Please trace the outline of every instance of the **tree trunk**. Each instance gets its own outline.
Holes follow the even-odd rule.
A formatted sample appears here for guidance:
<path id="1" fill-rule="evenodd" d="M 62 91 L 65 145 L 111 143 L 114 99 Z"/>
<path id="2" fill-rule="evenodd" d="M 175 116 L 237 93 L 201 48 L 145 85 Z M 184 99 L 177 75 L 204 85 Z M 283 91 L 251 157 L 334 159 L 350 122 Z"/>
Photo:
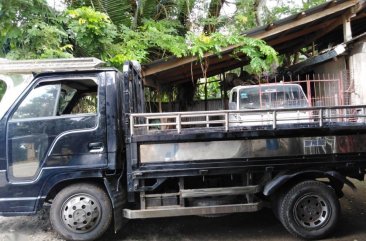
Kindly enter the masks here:
<path id="1" fill-rule="evenodd" d="M 211 0 L 207 16 L 209 18 L 215 18 L 219 17 L 222 7 L 226 0 Z M 208 24 L 204 26 L 204 33 L 207 34 L 212 33 L 216 31 L 216 26 L 212 24 Z"/>
<path id="2" fill-rule="evenodd" d="M 261 17 L 261 13 L 263 12 L 263 7 L 266 3 L 267 0 L 255 0 L 254 4 L 254 8 L 256 21 L 257 26 L 261 26 L 263 25 L 263 21 Z"/>
<path id="3" fill-rule="evenodd" d="M 195 2 L 196 1 L 189 0 L 185 0 L 183 6 L 182 4 L 182 9 L 179 9 L 179 12 L 178 19 L 182 26 L 184 26 L 184 32 L 181 34 L 183 35 L 187 33 L 190 30 L 191 26 L 190 18 L 191 12 L 194 6 Z"/>

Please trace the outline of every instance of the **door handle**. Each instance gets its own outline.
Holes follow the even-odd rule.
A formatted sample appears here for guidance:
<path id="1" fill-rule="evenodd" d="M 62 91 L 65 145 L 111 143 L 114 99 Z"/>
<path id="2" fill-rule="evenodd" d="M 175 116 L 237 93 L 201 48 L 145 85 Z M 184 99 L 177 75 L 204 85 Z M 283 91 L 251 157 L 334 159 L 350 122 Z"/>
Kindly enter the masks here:
<path id="1" fill-rule="evenodd" d="M 104 146 L 102 142 L 96 142 L 94 143 L 90 143 L 88 144 L 89 152 L 93 153 L 102 152 L 104 150 Z"/>

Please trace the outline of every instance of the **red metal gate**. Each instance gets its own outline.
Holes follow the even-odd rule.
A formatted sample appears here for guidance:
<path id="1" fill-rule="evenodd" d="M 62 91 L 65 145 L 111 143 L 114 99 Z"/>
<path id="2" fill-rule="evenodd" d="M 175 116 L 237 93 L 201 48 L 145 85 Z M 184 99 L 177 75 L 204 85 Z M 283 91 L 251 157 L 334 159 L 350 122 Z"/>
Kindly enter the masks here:
<path id="1" fill-rule="evenodd" d="M 347 94 L 350 89 L 350 84 L 348 78 L 344 78 L 345 74 L 340 71 L 338 75 L 332 74 L 316 74 L 300 76 L 300 75 L 294 77 L 292 76 L 285 78 L 280 79 L 275 77 L 275 82 L 277 83 L 281 82 L 286 83 L 295 83 L 301 85 L 308 99 L 309 105 L 313 107 L 318 106 L 340 106 L 349 104 L 349 98 Z"/>

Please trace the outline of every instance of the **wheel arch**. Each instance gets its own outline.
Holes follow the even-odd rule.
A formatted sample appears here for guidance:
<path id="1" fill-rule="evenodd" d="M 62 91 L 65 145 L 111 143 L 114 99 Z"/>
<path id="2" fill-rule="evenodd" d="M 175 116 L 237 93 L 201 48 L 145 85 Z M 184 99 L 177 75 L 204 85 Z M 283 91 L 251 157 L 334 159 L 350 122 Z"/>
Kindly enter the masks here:
<path id="1" fill-rule="evenodd" d="M 356 189 L 355 185 L 344 176 L 336 171 L 331 171 L 309 170 L 301 170 L 301 171 L 282 173 L 279 174 L 270 181 L 265 185 L 263 191 L 263 195 L 270 196 L 275 193 L 282 188 L 287 186 L 291 182 L 292 186 L 301 181 L 308 180 L 314 180 L 318 178 L 325 178 L 329 179 L 330 183 L 329 184 L 334 188 L 338 195 L 342 195 L 342 188 L 344 184 L 345 184 L 354 190 Z"/>
<path id="2" fill-rule="evenodd" d="M 45 181 L 43 186 L 41 190 L 41 194 L 40 196 L 44 197 L 44 201 L 47 202 L 53 199 L 59 191 L 68 186 L 79 183 L 90 183 L 98 185 L 102 187 L 106 190 L 104 185 L 103 178 L 103 174 L 98 170 L 93 170 L 91 171 L 74 171 L 59 173 L 55 175 L 51 176 Z"/>

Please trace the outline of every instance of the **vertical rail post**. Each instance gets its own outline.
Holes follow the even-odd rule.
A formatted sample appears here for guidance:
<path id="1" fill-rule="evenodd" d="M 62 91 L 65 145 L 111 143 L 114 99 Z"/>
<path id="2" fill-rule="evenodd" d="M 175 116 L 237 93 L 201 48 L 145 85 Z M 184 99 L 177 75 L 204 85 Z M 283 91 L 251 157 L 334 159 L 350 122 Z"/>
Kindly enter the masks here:
<path id="1" fill-rule="evenodd" d="M 229 112 L 226 112 L 225 115 L 225 131 L 228 131 L 229 129 Z"/>
<path id="2" fill-rule="evenodd" d="M 146 125 L 146 130 L 149 131 L 149 126 L 150 128 L 149 123 L 149 117 L 146 117 L 146 123 L 147 127 Z"/>
<path id="3" fill-rule="evenodd" d="M 319 126 L 322 127 L 323 125 L 323 109 L 322 107 L 319 111 Z"/>
<path id="4" fill-rule="evenodd" d="M 277 120 L 277 113 L 274 109 L 273 114 L 273 129 L 276 129 L 276 126 L 277 122 L 276 124 Z"/>
<path id="5" fill-rule="evenodd" d="M 182 133 L 181 132 L 181 114 L 178 114 L 176 117 L 176 122 L 178 134 Z"/>
<path id="6" fill-rule="evenodd" d="M 206 127 L 209 128 L 209 116 L 207 113 L 206 118 Z"/>
<path id="7" fill-rule="evenodd" d="M 130 132 L 131 136 L 134 135 L 134 119 L 133 115 L 130 115 Z"/>
<path id="8" fill-rule="evenodd" d="M 306 78 L 307 89 L 307 93 L 308 101 L 310 108 L 312 105 L 312 104 L 311 97 L 312 99 L 311 92 L 311 85 L 310 85 L 311 83 L 309 78 Z"/>

